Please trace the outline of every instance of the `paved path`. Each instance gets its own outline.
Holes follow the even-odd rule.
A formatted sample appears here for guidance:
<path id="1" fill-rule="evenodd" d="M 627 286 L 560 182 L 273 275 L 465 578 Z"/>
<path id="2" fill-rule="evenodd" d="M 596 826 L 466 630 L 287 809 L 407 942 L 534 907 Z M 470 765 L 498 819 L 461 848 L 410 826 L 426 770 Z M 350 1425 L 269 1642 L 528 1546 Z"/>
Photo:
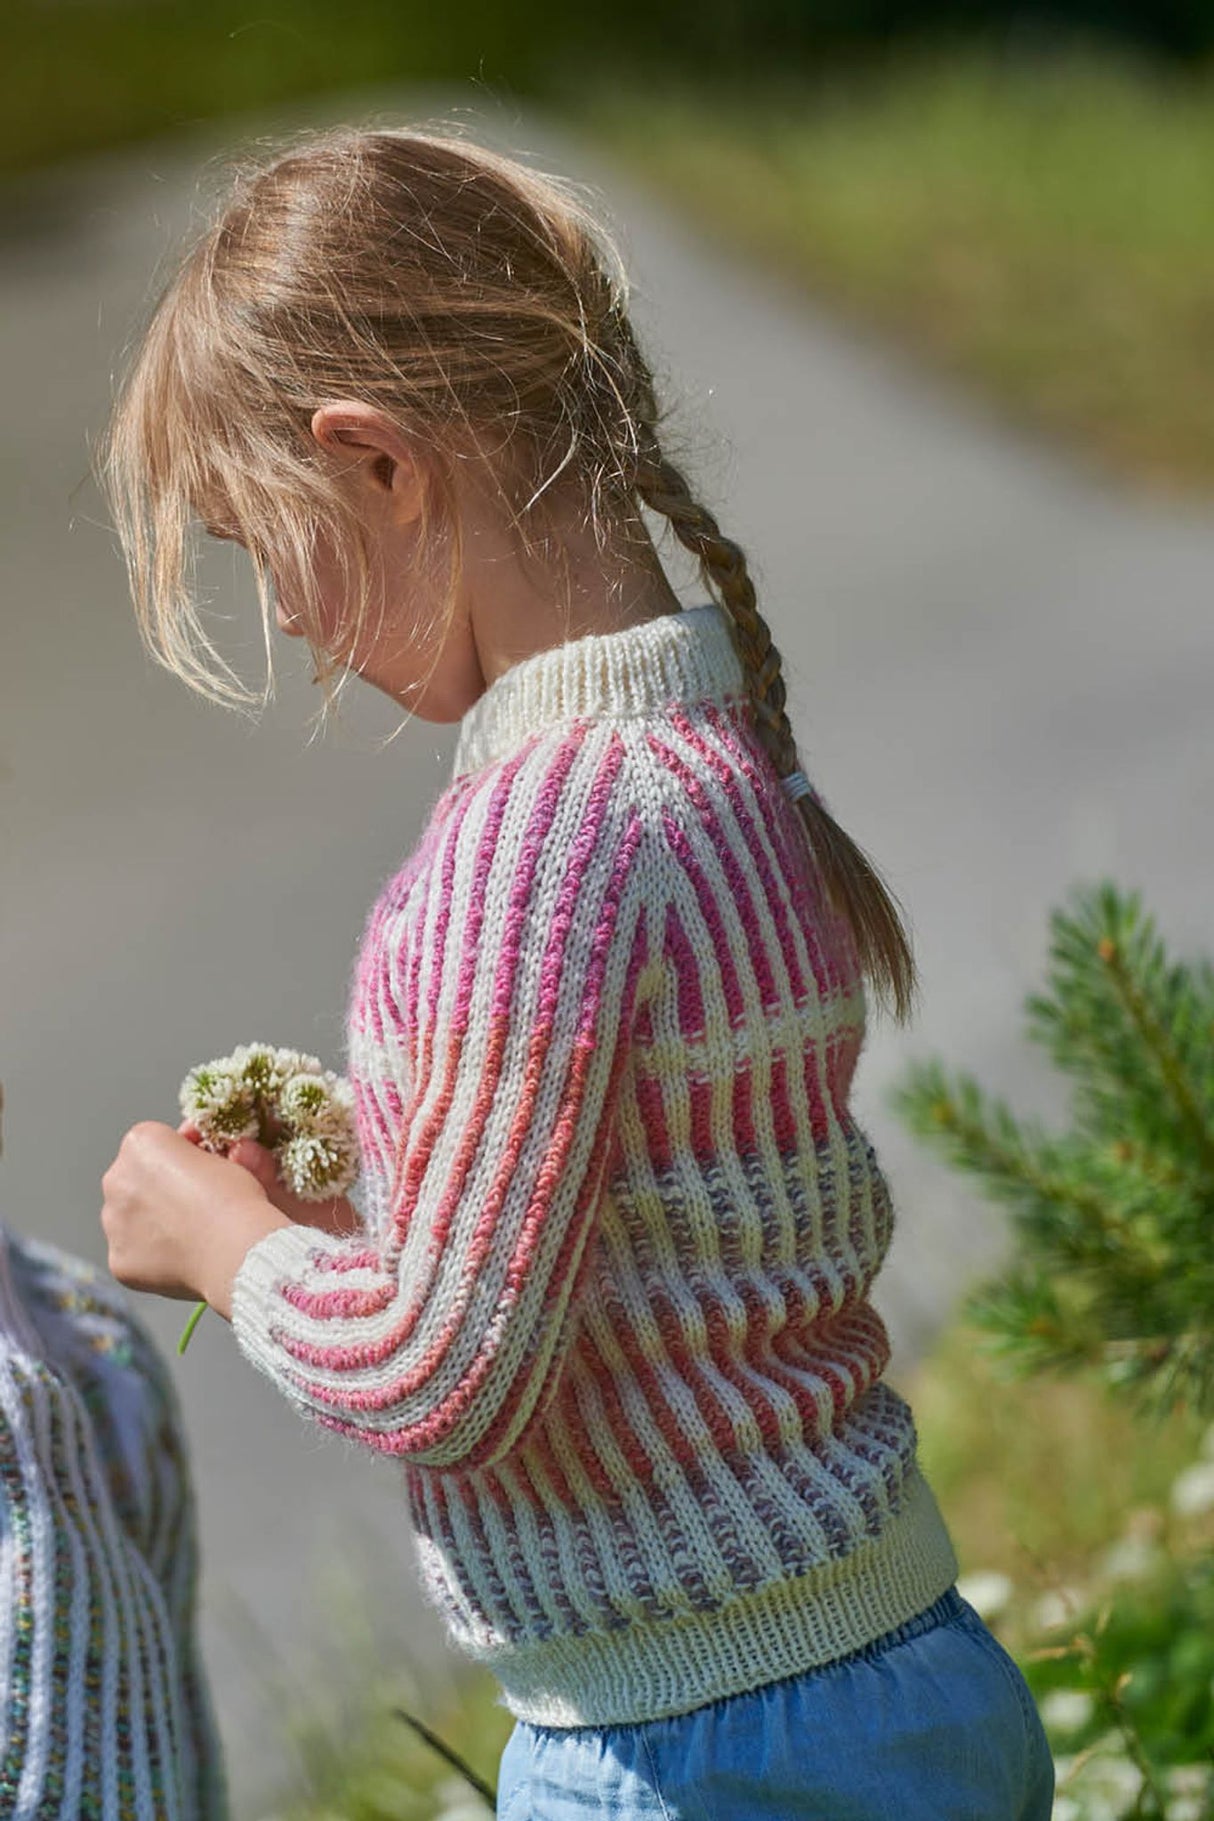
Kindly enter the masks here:
<path id="1" fill-rule="evenodd" d="M 1029 1112 L 1062 1118 L 1064 1086 L 1023 1036 L 1021 1001 L 1042 980 L 1048 912 L 1075 880 L 1105 874 L 1143 888 L 1176 952 L 1208 952 L 1214 745 L 1210 712 L 1214 518 L 1144 504 L 1099 488 L 700 238 L 584 148 L 517 116 L 480 117 L 484 135 L 603 189 L 631 265 L 637 322 L 679 408 L 674 429 L 724 529 L 745 546 L 784 661 L 803 763 L 907 908 L 924 980 L 923 1012 L 909 1032 L 874 1016 L 855 1099 L 892 1182 L 900 1223 L 876 1296 L 894 1334 L 893 1380 L 908 1370 L 966 1282 L 1000 1251 L 1003 1217 L 901 1132 L 881 1096 L 912 1055 L 940 1054 Z M 383 699 L 348 696 L 347 732 L 303 746 L 313 695 L 300 651 L 283 640 L 281 697 L 259 730 L 199 700 L 142 657 L 114 540 L 88 473 L 87 449 L 105 421 L 112 369 L 163 253 L 178 243 L 203 158 L 236 136 L 226 127 L 214 139 L 156 145 L 12 185 L 0 201 L 5 374 L 0 747 L 6 1120 L 0 1216 L 103 1262 L 98 1183 L 123 1131 L 139 1117 L 176 1121 L 176 1085 L 190 1063 L 258 1036 L 340 1058 L 346 985 L 366 906 L 412 844 L 449 771 L 453 730 L 418 723 L 378 755 L 372 741 L 396 725 Z M 187 1308 L 147 1298 L 142 1308 L 172 1358 L 187 1413 L 203 1523 L 205 1633 L 242 1816 L 256 1816 L 284 1762 L 242 1612 L 320 1689 L 352 1674 L 349 1656 L 312 1670 L 326 1573 L 380 1572 L 368 1634 L 382 1646 L 405 1640 L 431 1677 L 451 1660 L 415 1590 L 394 1469 L 297 1420 L 239 1356 L 219 1318 L 205 1319 L 184 1362 L 171 1353 Z M 214 549 L 203 572 L 255 679 L 262 662 L 242 559 Z M 431 92 L 418 104 L 370 95 L 329 111 L 352 119 L 391 105 L 413 120 L 449 105 Z M 677 548 L 670 570 L 686 602 L 704 595 Z"/>

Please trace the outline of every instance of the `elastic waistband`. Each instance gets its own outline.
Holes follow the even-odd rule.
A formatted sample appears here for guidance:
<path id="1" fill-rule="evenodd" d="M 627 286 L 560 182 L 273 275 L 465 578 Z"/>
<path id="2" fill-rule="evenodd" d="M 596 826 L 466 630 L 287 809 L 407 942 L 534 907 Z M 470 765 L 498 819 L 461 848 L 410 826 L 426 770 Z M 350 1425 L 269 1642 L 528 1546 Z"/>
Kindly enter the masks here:
<path id="1" fill-rule="evenodd" d="M 869 1659 L 901 1644 L 941 1623 L 948 1622 L 969 1610 L 954 1583 L 924 1610 L 856 1650 L 836 1660 L 838 1664 Z"/>

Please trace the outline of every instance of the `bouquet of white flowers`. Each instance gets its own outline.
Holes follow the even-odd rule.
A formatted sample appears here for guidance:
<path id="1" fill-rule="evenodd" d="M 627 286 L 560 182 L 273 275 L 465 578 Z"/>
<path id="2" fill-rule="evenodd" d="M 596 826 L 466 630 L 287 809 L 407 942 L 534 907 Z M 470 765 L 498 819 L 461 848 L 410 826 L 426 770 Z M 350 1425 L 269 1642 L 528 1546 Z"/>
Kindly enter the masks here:
<path id="1" fill-rule="evenodd" d="M 343 1194 L 359 1174 L 359 1146 L 353 1118 L 353 1089 L 343 1077 L 323 1068 L 318 1058 L 299 1051 L 257 1043 L 239 1046 L 229 1055 L 191 1069 L 182 1082 L 178 1099 L 183 1116 L 197 1128 L 201 1147 L 224 1156 L 243 1138 L 253 1138 L 274 1154 L 284 1185 L 302 1200 L 321 1201 Z M 182 1355 L 207 1303 L 197 1304 L 177 1346 Z"/>

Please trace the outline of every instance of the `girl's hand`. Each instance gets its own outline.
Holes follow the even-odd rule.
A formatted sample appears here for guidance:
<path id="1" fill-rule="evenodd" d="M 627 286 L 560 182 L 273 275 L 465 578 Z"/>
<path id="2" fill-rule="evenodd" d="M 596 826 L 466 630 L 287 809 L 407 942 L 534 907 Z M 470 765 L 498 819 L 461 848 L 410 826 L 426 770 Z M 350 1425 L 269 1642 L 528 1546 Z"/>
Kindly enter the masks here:
<path id="1" fill-rule="evenodd" d="M 364 1232 L 361 1216 L 346 1196 L 339 1196 L 327 1201 L 309 1201 L 295 1195 L 283 1182 L 273 1152 L 254 1139 L 242 1138 L 227 1152 L 227 1160 L 243 1167 L 261 1186 L 271 1204 L 289 1219 L 300 1224 L 307 1224 L 340 1237 L 349 1237 Z M 200 1137 L 199 1129 L 186 1118 L 177 1128 L 179 1133 L 197 1145 Z"/>
<path id="2" fill-rule="evenodd" d="M 232 1273 L 250 1245 L 282 1220 L 253 1176 L 231 1160 L 205 1151 L 165 1124 L 143 1120 L 126 1131 L 114 1161 L 101 1178 L 104 1200 L 100 1218 L 109 1246 L 108 1266 L 113 1276 L 126 1287 L 177 1299 L 204 1299 L 221 1308 Z"/>

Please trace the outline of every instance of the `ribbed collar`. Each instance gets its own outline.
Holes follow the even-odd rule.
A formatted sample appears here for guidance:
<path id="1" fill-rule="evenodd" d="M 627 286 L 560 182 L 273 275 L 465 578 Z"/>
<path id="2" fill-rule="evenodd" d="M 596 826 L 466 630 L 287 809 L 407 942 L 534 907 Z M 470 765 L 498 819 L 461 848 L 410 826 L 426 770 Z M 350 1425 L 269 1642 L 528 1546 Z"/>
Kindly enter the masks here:
<path id="1" fill-rule="evenodd" d="M 718 602 L 710 601 L 608 633 L 584 635 L 521 659 L 493 681 L 460 720 L 452 777 L 488 766 L 523 742 L 530 734 L 563 720 L 581 716 L 626 717 L 659 710 L 673 701 L 711 700 L 720 704 L 747 692 L 744 670 L 734 646 L 729 618 Z"/>

